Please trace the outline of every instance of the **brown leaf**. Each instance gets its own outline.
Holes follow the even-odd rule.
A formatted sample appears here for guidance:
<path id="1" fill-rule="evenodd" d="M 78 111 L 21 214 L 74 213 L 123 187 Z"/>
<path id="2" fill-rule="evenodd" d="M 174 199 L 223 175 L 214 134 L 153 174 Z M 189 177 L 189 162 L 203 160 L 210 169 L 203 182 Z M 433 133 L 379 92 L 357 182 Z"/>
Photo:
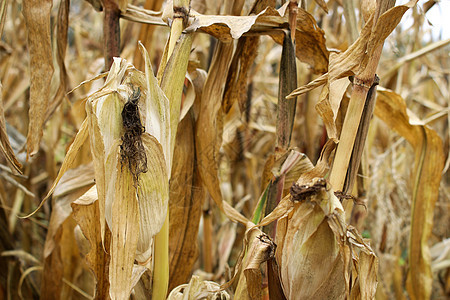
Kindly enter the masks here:
<path id="1" fill-rule="evenodd" d="M 433 276 L 431 272 L 428 241 L 431 235 L 433 215 L 435 204 L 438 198 L 440 182 L 445 159 L 443 151 L 442 141 L 436 132 L 419 122 L 411 122 L 406 111 L 406 104 L 400 95 L 388 90 L 379 91 L 375 109 L 375 114 L 389 126 L 400 134 L 413 146 L 415 154 L 414 168 L 411 177 L 413 188 L 411 211 L 411 230 L 409 243 L 409 266 L 407 282 L 408 295 L 413 299 L 430 299 Z"/>
<path id="2" fill-rule="evenodd" d="M 288 26 L 288 18 L 285 5 L 278 11 L 271 7 L 268 7 L 257 15 L 245 16 L 218 16 L 196 15 L 193 22 L 186 30 L 188 32 L 200 30 L 212 35 L 224 42 L 228 42 L 232 39 L 238 39 L 246 33 L 253 34 L 270 34 L 278 44 L 283 44 L 283 35 L 281 33 L 275 33 L 274 30 Z M 297 18 L 295 35 L 296 41 L 296 56 L 302 61 L 309 64 L 313 69 L 315 73 L 321 73 L 326 72 L 328 64 L 328 57 L 329 53 L 325 44 L 324 32 L 318 26 L 313 16 L 299 7 Z"/>
<path id="3" fill-rule="evenodd" d="M 260 268 L 260 265 L 273 257 L 275 253 L 276 246 L 270 238 L 260 230 L 253 226 L 252 228 L 247 230 L 246 234 L 247 246 L 246 254 L 243 262 L 242 268 L 243 268 L 235 294 L 236 299 L 261 299 L 262 295 L 262 276 Z"/>
<path id="4" fill-rule="evenodd" d="M 247 98 L 247 89 L 249 73 L 257 54 L 257 50 L 259 46 L 259 37 L 243 37 L 239 39 L 238 44 L 233 57 L 231 65 L 228 71 L 228 77 L 226 83 L 222 106 L 225 113 L 229 111 L 236 100 L 238 101 L 241 113 L 245 111 L 245 106 Z"/>
<path id="5" fill-rule="evenodd" d="M 323 9 L 325 13 L 328 13 L 328 10 L 326 2 L 323 0 L 315 0 L 316 3 Z"/>
<path id="6" fill-rule="evenodd" d="M 296 56 L 300 61 L 309 64 L 315 74 L 320 74 L 324 73 L 328 70 L 329 52 L 326 46 L 325 35 L 324 31 L 320 28 L 312 15 L 305 10 L 299 7 L 297 13 L 297 17 L 295 35 L 295 48 Z M 282 35 L 271 34 L 272 38 L 279 44 L 283 44 L 283 39 Z"/>
<path id="7" fill-rule="evenodd" d="M 110 257 L 108 253 L 104 251 L 103 244 L 107 250 L 109 249 L 110 243 L 110 231 L 108 230 L 103 239 L 99 220 L 100 220 L 99 204 L 96 187 L 94 185 L 90 190 L 72 204 L 73 216 L 77 223 L 80 227 L 84 235 L 90 244 L 89 252 L 86 256 L 86 260 L 96 279 L 96 288 L 95 299 L 109 299 L 109 273 L 108 269 Z"/>
<path id="8" fill-rule="evenodd" d="M 50 26 L 50 17 L 53 0 L 27 0 L 23 2 L 23 14 L 27 24 L 28 40 L 28 44 L 30 56 L 31 84 L 30 89 L 30 104 L 29 117 L 30 121 L 28 129 L 27 144 L 27 157 L 34 156 L 39 149 L 39 145 L 43 132 L 43 128 L 50 90 L 50 83 L 52 78 L 53 72 Z"/>
<path id="9" fill-rule="evenodd" d="M 200 110 L 196 126 L 196 150 L 198 154 L 198 162 L 199 172 L 202 179 L 211 196 L 220 209 L 229 217 L 233 220 L 246 224 L 248 220 L 231 207 L 228 203 L 222 201 L 222 198 L 218 176 L 218 167 L 217 162 L 218 153 L 222 140 L 221 132 L 222 130 L 222 116 L 220 111 L 225 82 L 225 78 L 222 74 L 228 70 L 233 49 L 233 45 L 227 44 L 219 43 L 215 53 L 211 67 L 207 77 L 202 95 Z"/>
<path id="10" fill-rule="evenodd" d="M 298 96 L 325 83 L 330 84 L 338 79 L 363 72 L 366 68 L 369 61 L 377 47 L 381 45 L 387 37 L 393 31 L 400 21 L 404 13 L 410 8 L 414 6 L 417 1 L 413 0 L 404 5 L 400 5 L 392 8 L 382 14 L 374 26 L 374 15 L 368 20 L 362 29 L 359 37 L 345 52 L 337 54 L 331 54 L 327 73 L 304 86 L 298 88 L 287 97 Z"/>
<path id="11" fill-rule="evenodd" d="M 276 131 L 277 139 L 277 146 L 284 150 L 288 150 L 291 140 L 292 131 L 294 123 L 297 102 L 297 98 L 286 99 L 286 96 L 294 90 L 297 83 L 297 72 L 293 41 L 291 39 L 289 32 L 286 31 L 283 42 L 283 48 L 281 56 L 279 78 L 278 100 L 277 119 L 277 127 Z"/>
<path id="12" fill-rule="evenodd" d="M 6 130 L 6 123 L 4 113 L 3 102 L 2 98 L 3 90 L 0 82 L 0 150 L 7 160 L 9 166 L 13 174 L 22 174 L 21 168 L 22 166 L 18 160 L 11 146 Z"/>
<path id="13" fill-rule="evenodd" d="M 64 60 L 67 46 L 68 34 L 69 10 L 70 0 L 62 0 L 59 6 L 57 22 L 56 27 L 57 28 L 56 37 L 57 46 L 56 57 L 59 69 L 59 86 L 57 91 L 54 97 L 50 102 L 48 107 L 46 111 L 46 120 L 52 115 L 55 110 L 61 103 L 62 99 L 66 97 L 67 87 L 67 72 Z"/>
<path id="14" fill-rule="evenodd" d="M 27 218 L 31 216 L 37 212 L 44 204 L 50 197 L 54 191 L 58 183 L 66 171 L 70 169 L 75 160 L 77 153 L 84 143 L 88 136 L 88 122 L 85 120 L 82 124 L 72 144 L 71 144 L 62 164 L 57 177 L 54 182 L 50 190 L 45 197 L 34 211 L 28 215 L 22 218 Z"/>
<path id="15" fill-rule="evenodd" d="M 170 277 L 169 286 L 169 291 L 181 284 L 187 282 L 192 271 L 193 265 L 198 255 L 198 245 L 195 241 L 197 237 L 202 209 L 201 208 L 206 195 L 199 182 L 199 175 L 194 170 L 195 153 L 194 138 L 194 122 L 189 112 L 184 119 L 180 122 L 180 127 L 184 130 L 178 132 L 176 140 L 176 146 L 174 150 L 174 158 L 172 168 L 172 174 L 177 175 L 172 177 L 170 183 L 169 218 L 170 222 L 169 229 L 169 257 L 170 261 L 169 272 Z"/>

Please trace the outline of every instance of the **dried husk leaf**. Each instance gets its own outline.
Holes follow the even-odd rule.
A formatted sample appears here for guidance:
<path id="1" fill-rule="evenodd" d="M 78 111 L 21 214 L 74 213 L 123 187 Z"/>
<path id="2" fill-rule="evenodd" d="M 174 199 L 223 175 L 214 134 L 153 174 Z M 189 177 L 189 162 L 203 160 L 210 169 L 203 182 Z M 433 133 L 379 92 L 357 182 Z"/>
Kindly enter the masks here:
<path id="1" fill-rule="evenodd" d="M 171 137 L 170 122 L 170 106 L 169 101 L 164 93 L 158 84 L 153 72 L 152 65 L 148 53 L 142 44 L 139 42 L 139 48 L 144 58 L 146 86 L 147 90 L 147 96 L 143 102 L 145 107 L 144 111 L 145 121 L 144 125 L 146 132 L 153 136 L 158 140 L 162 147 L 166 162 L 167 168 L 169 170 L 171 166 L 171 157 L 169 153 Z"/>
<path id="2" fill-rule="evenodd" d="M 90 101 L 89 98 L 86 106 L 87 112 L 90 123 L 90 128 L 91 152 L 93 157 L 99 201 L 99 205 L 101 218 L 100 221 L 103 233 L 105 230 L 105 220 L 110 229 L 112 224 L 111 209 L 113 201 L 112 193 L 116 178 L 115 168 L 109 169 L 106 161 L 109 153 L 115 151 L 114 145 L 120 138 L 123 128 L 120 115 L 123 105 L 122 101 L 117 93 L 113 93 L 95 100 Z"/>
<path id="3" fill-rule="evenodd" d="M 379 91 L 375 109 L 375 114 L 391 128 L 404 137 L 414 148 L 415 156 L 414 167 L 411 177 L 412 186 L 411 217 L 411 228 L 409 244 L 409 270 L 406 284 L 409 296 L 413 299 L 430 299 L 433 276 L 431 272 L 431 261 L 428 242 L 433 224 L 433 216 L 435 204 L 438 198 L 440 182 L 445 159 L 443 151 L 442 141 L 435 131 L 420 123 L 415 124 L 409 120 L 406 110 L 406 104 L 400 95 L 388 90 Z"/>
<path id="4" fill-rule="evenodd" d="M 328 224 L 327 215 L 321 206 L 327 202 L 333 206 L 326 208 L 327 213 L 336 213 L 343 214 L 343 209 L 339 201 L 332 201 L 326 192 L 319 192 L 310 200 L 319 205 L 306 202 L 294 205 L 294 210 L 287 217 L 287 226 L 285 234 L 282 230 L 277 230 L 277 241 L 279 234 L 284 234 L 282 241 L 282 251 L 279 257 L 280 272 L 284 293 L 288 299 L 344 299 L 346 287 L 343 276 L 344 268 L 344 260 L 340 252 L 340 248 L 334 233 Z"/>
<path id="5" fill-rule="evenodd" d="M 148 166 L 152 169 L 145 173 L 141 173 L 138 180 L 137 193 L 139 205 L 140 217 L 140 223 L 139 240 L 137 248 L 136 260 L 140 263 L 147 262 L 151 255 L 152 245 L 152 239 L 154 235 L 160 231 L 166 217 L 167 213 L 169 198 L 169 189 L 168 174 L 162 148 L 156 138 L 145 132 L 142 136 L 142 142 L 146 153 Z"/>
<path id="6" fill-rule="evenodd" d="M 50 29 L 50 17 L 53 1 L 49 0 L 37 1 L 39 0 L 28 0 L 23 2 L 23 14 L 27 25 L 28 39 L 28 44 L 30 56 L 30 68 L 31 72 L 30 97 L 29 123 L 27 139 L 27 157 L 35 155 L 39 149 L 39 145 L 43 132 L 43 127 L 45 119 L 45 115 L 50 94 L 50 85 L 54 69 L 53 68 Z"/>
<path id="7" fill-rule="evenodd" d="M 92 104 L 87 101 L 86 106 L 87 117 L 85 121 L 87 123 L 89 123 L 89 128 L 90 146 L 92 155 L 95 174 L 97 195 L 98 194 L 99 217 L 100 224 L 102 241 L 104 240 L 105 234 L 105 226 L 106 222 L 105 213 L 105 200 L 106 190 L 105 167 L 105 163 L 106 157 L 104 145 L 101 133 L 98 124 L 98 120 L 96 116 L 93 111 Z"/>
<path id="8" fill-rule="evenodd" d="M 104 86 L 88 98 L 86 108 L 88 117 L 92 151 L 99 200 L 100 230 L 103 241 L 107 231 L 105 220 L 112 233 L 110 251 L 111 256 L 109 278 L 111 286 L 110 294 L 112 298 L 127 298 L 145 268 L 133 265 L 134 260 L 145 265 L 151 260 L 153 236 L 161 229 L 167 213 L 168 201 L 168 175 L 170 131 L 168 99 L 157 85 L 145 49 L 141 49 L 147 64 L 145 74 L 134 69 L 123 59 L 115 58 Z M 147 166 L 151 170 L 136 174 L 130 170 L 129 157 L 125 157 L 121 146 L 124 129 L 122 114 L 126 97 L 138 95 L 137 102 L 141 121 L 147 131 L 139 136 L 145 153 Z"/>
<path id="9" fill-rule="evenodd" d="M 112 299 L 128 299 L 133 288 L 132 281 L 133 268 L 139 237 L 136 233 L 140 231 L 140 213 L 138 200 L 133 176 L 128 167 L 123 167 L 119 164 L 116 165 L 116 170 L 110 170 L 107 162 L 107 169 L 115 175 L 116 179 L 116 183 L 114 191 L 114 201 L 112 202 L 111 213 L 112 222 L 111 227 L 111 242 L 110 253 L 111 257 L 109 269 L 110 295 Z M 107 160 L 118 161 L 120 158 L 119 149 L 118 145 Z"/>
<path id="10" fill-rule="evenodd" d="M 280 220 L 277 230 L 277 240 L 279 246 L 276 257 L 281 269 L 280 273 L 284 291 L 288 299 L 343 299 L 348 296 L 352 299 L 373 299 L 376 290 L 377 280 L 377 258 L 368 244 L 364 241 L 356 230 L 346 225 L 344 211 L 340 202 L 328 185 L 323 179 L 316 178 L 312 180 L 306 180 L 303 176 L 291 190 L 292 199 L 295 200 L 292 211 Z"/>

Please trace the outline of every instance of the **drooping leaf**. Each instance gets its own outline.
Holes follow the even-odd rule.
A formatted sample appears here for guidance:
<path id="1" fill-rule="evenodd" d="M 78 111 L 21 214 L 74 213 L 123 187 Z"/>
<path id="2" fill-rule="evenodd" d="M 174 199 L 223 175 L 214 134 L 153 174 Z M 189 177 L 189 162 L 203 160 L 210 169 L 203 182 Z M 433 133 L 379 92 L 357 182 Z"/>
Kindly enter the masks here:
<path id="1" fill-rule="evenodd" d="M 180 123 L 180 127 L 184 130 L 178 132 L 177 136 L 172 169 L 172 174 L 177 174 L 170 180 L 170 185 L 169 214 L 170 212 L 169 256 L 170 261 L 169 270 L 170 279 L 169 284 L 169 290 L 187 281 L 198 255 L 198 244 L 194 241 L 198 234 L 199 226 L 203 203 L 206 195 L 205 191 L 201 186 L 199 175 L 195 170 L 194 123 L 190 111 Z"/>
<path id="2" fill-rule="evenodd" d="M 4 156 L 7 160 L 12 172 L 16 174 L 22 174 L 21 168 L 22 166 L 18 160 L 11 146 L 6 130 L 6 122 L 4 114 L 3 101 L 2 97 L 3 91 L 2 86 L 0 82 L 0 150 Z"/>
<path id="3" fill-rule="evenodd" d="M 28 0 L 23 2 L 23 14 L 26 21 L 28 34 L 28 44 L 30 56 L 31 83 L 30 88 L 30 105 L 29 116 L 30 120 L 28 128 L 27 143 L 27 157 L 35 155 L 39 149 L 39 145 L 43 132 L 44 119 L 50 94 L 50 84 L 54 70 L 53 70 L 50 27 L 50 17 L 53 1 L 49 0 L 40 1 L 36 0 Z"/>
<path id="4" fill-rule="evenodd" d="M 407 288 L 409 296 L 413 299 L 426 299 L 430 297 L 433 277 L 431 271 L 431 262 L 428 243 L 430 237 L 435 204 L 438 198 L 439 187 L 445 160 L 441 138 L 431 129 L 421 122 L 411 121 L 406 111 L 406 104 L 400 95 L 388 90 L 378 91 L 377 103 L 375 107 L 375 114 L 391 128 L 400 134 L 412 145 L 415 155 L 414 167 L 411 177 L 412 186 L 411 215 L 411 229 L 409 241 L 409 266 L 407 281 Z"/>

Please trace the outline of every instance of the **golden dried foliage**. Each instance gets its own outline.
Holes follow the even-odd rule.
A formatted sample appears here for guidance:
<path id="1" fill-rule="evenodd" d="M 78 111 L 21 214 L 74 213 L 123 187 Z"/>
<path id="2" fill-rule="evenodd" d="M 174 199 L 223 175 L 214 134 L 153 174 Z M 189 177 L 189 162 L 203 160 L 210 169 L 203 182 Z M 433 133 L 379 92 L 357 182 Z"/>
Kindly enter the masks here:
<path id="1" fill-rule="evenodd" d="M 449 76 L 448 45 L 450 41 L 429 32 L 426 22 L 438 1 L 413 1 L 395 6 L 395 1 L 280 1 L 128 0 L 48 1 L 25 0 L 0 2 L 0 202 L 0 298 L 87 299 L 435 299 L 450 297 L 449 218 Z M 403 22 L 406 18 L 414 20 L 412 27 Z"/>

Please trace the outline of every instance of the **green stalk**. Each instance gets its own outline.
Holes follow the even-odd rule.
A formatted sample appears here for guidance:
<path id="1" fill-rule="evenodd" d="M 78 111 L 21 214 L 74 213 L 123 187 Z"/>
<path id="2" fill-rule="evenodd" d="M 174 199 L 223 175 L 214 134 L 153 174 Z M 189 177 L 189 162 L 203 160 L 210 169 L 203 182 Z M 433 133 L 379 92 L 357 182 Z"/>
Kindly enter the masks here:
<path id="1" fill-rule="evenodd" d="M 161 300 L 166 299 L 169 282 L 169 212 L 167 212 L 166 219 L 160 232 L 156 234 L 155 239 L 154 266 L 154 273 L 152 291 L 152 299 L 157 300 Z M 168 62 L 174 51 L 176 44 L 180 37 L 186 23 L 188 16 L 189 0 L 185 1 L 181 0 L 182 1 L 174 1 L 173 5 L 174 15 L 174 20 L 172 24 L 168 48 L 166 66 L 166 71 L 169 65 Z M 178 122 L 178 118 L 176 118 L 176 125 L 171 120 L 171 133 L 172 137 L 170 153 L 170 162 L 172 160 L 174 145 L 174 139 L 176 135 Z M 162 82 L 159 83 L 171 103 L 171 115 L 173 115 L 173 104 L 174 99 L 167 92 L 164 88 Z M 177 105 L 177 117 L 179 114 L 180 105 Z M 181 99 L 181 95 L 176 95 L 174 96 Z M 164 82 L 164 74 L 162 80 Z M 172 82 L 172 84 L 176 84 L 176 82 Z M 179 103 L 178 99 L 175 103 Z"/>

